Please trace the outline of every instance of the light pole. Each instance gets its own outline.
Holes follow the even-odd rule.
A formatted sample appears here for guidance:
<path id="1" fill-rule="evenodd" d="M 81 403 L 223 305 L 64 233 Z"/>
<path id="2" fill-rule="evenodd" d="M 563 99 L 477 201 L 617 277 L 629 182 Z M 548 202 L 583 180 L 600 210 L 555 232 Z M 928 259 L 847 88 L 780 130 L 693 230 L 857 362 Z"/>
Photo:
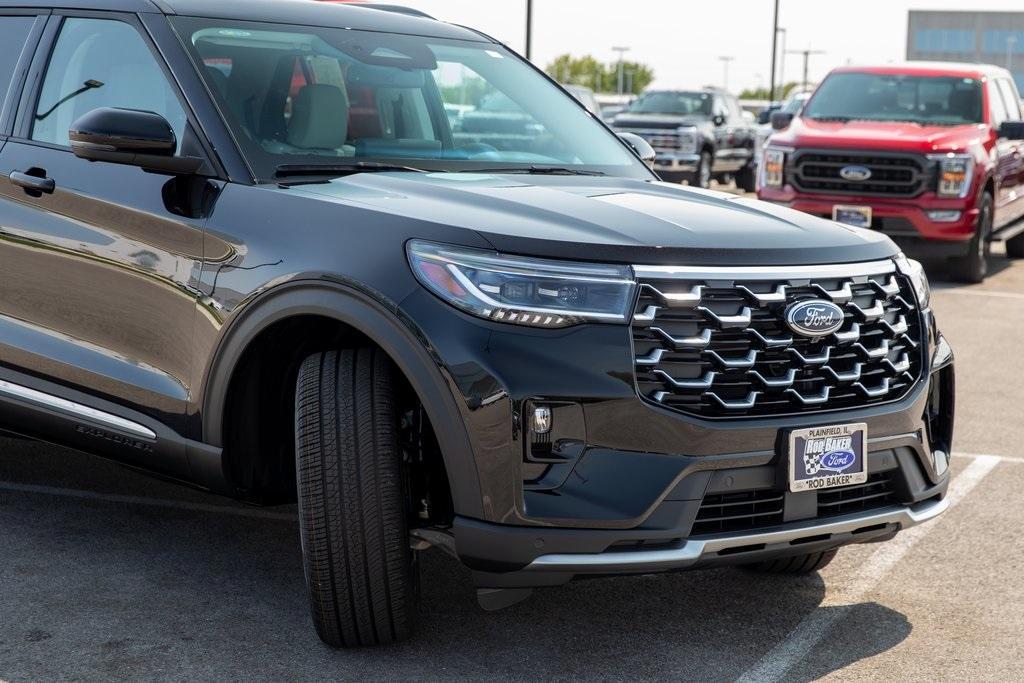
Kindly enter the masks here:
<path id="1" fill-rule="evenodd" d="M 777 45 L 779 26 L 778 27 L 779 11 L 779 0 L 774 0 L 773 22 L 772 35 L 772 48 L 770 72 L 769 91 L 769 101 L 774 99 L 776 83 L 776 71 Z"/>
<path id="2" fill-rule="evenodd" d="M 525 51 L 525 56 L 527 60 L 531 60 L 532 44 L 532 20 L 533 0 L 526 0 L 526 28 Z"/>
<path id="3" fill-rule="evenodd" d="M 624 54 L 631 49 L 628 47 L 612 47 L 612 51 L 619 53 L 618 62 L 618 75 L 617 92 L 621 95 L 624 91 Z"/>
<path id="4" fill-rule="evenodd" d="M 723 64 L 723 90 L 728 91 L 729 73 L 729 63 L 735 59 L 733 56 L 719 56 L 718 58 Z"/>
<path id="5" fill-rule="evenodd" d="M 787 28 L 779 27 L 776 31 L 782 35 L 781 50 L 779 57 L 779 77 L 780 89 L 784 90 L 786 81 L 785 80 L 785 60 L 786 48 Z M 775 100 L 775 93 L 771 92 L 769 100 Z"/>
<path id="6" fill-rule="evenodd" d="M 1013 50 L 1017 40 L 1017 37 L 1014 35 L 1008 35 L 1006 41 L 1007 45 L 1006 66 L 1007 70 L 1012 71 Z"/>

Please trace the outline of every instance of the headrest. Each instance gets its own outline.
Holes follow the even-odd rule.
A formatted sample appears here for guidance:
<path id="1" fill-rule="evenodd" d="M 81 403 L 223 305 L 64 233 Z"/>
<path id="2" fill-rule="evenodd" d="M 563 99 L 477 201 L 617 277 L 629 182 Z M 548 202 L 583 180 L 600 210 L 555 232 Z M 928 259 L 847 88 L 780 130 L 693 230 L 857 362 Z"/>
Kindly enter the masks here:
<path id="1" fill-rule="evenodd" d="M 287 132 L 287 140 L 292 146 L 303 149 L 337 149 L 346 144 L 349 102 L 345 92 L 336 86 L 324 84 L 310 84 L 301 88 L 292 103 L 292 113 Z"/>

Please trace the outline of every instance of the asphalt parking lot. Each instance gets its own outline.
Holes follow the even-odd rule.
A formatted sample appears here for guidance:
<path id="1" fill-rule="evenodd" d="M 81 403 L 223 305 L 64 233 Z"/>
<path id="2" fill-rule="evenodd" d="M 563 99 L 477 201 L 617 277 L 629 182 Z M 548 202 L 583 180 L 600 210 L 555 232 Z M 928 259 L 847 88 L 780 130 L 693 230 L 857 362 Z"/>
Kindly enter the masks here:
<path id="1" fill-rule="evenodd" d="M 466 571 L 437 551 L 425 553 L 420 630 L 414 641 L 388 650 L 332 651 L 319 644 L 308 620 L 294 511 L 290 509 L 255 510 L 154 480 L 86 455 L 24 441 L 0 439 L 0 679 L 7 681 L 62 680 L 116 680 L 507 679 L 883 680 L 904 679 L 1019 680 L 1024 654 L 1020 634 L 1024 628 L 1024 532 L 1017 522 L 1024 513 L 1024 454 L 1017 431 L 1024 422 L 1024 364 L 1018 340 L 1024 320 L 1024 264 L 996 255 L 994 275 L 983 285 L 966 287 L 935 281 L 934 306 L 957 355 L 959 408 L 952 509 L 937 521 L 902 534 L 889 544 L 848 547 L 820 574 L 802 578 L 760 577 L 732 569 L 579 582 L 563 588 L 538 591 L 531 600 L 494 615 L 478 610 Z"/>

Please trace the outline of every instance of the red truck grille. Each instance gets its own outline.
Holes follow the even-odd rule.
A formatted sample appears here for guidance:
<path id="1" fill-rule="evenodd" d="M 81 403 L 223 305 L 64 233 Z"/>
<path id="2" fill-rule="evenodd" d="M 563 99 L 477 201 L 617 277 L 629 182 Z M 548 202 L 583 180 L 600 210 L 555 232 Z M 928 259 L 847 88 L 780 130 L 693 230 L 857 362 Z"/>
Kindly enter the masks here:
<path id="1" fill-rule="evenodd" d="M 863 195 L 902 197 L 912 197 L 920 194 L 927 188 L 929 175 L 925 160 L 911 155 L 902 155 L 877 153 L 841 152 L 809 150 L 796 152 L 792 157 L 789 181 L 798 191 L 806 193 Z M 851 167 L 867 169 L 871 174 L 868 178 L 861 180 L 843 177 L 843 170 Z"/>

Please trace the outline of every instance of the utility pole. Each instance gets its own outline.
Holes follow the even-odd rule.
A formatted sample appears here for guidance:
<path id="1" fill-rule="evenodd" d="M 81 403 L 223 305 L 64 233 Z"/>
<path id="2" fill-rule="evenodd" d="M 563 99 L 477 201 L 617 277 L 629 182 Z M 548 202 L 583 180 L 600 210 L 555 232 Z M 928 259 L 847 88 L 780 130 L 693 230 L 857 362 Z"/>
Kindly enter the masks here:
<path id="1" fill-rule="evenodd" d="M 789 51 L 790 54 L 798 54 L 803 56 L 803 78 L 802 82 L 804 91 L 808 88 L 809 82 L 808 75 L 809 59 L 812 54 L 823 54 L 826 52 L 822 50 L 814 50 L 810 48 L 803 50 L 797 50 Z"/>
<path id="2" fill-rule="evenodd" d="M 1013 51 L 1017 40 L 1017 37 L 1014 35 L 1009 35 L 1006 40 L 1007 44 L 1007 48 L 1006 65 L 1007 70 L 1012 70 Z"/>
<path id="3" fill-rule="evenodd" d="M 729 63 L 735 59 L 733 56 L 719 56 L 718 58 L 723 64 L 723 90 L 728 91 L 729 75 Z"/>
<path id="4" fill-rule="evenodd" d="M 779 14 L 779 0 L 774 0 L 773 22 L 772 37 L 772 47 L 769 88 L 769 101 L 774 100 L 776 83 L 776 74 L 777 41 L 779 28 L 778 24 Z"/>
<path id="5" fill-rule="evenodd" d="M 526 0 L 526 27 L 525 50 L 525 56 L 527 60 L 531 60 L 532 46 L 532 28 L 533 0 Z"/>
<path id="6" fill-rule="evenodd" d="M 624 54 L 630 50 L 630 47 L 612 47 L 612 51 L 619 53 L 618 64 L 618 79 L 617 90 L 618 94 L 623 94 L 625 85 L 624 80 Z"/>

